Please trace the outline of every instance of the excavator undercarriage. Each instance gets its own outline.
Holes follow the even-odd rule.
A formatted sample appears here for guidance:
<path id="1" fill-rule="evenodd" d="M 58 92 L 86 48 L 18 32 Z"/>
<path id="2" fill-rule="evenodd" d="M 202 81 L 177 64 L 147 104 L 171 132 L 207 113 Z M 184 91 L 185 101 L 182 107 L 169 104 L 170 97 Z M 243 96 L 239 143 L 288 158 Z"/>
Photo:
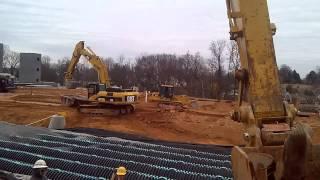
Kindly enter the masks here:
<path id="1" fill-rule="evenodd" d="M 81 96 L 67 95 L 63 95 L 65 96 L 61 96 L 61 100 L 62 104 L 63 104 L 70 107 L 75 107 L 81 113 L 83 113 L 95 115 L 124 115 L 133 113 L 135 110 L 135 105 L 131 103 L 125 103 L 105 102 L 101 102 L 91 101 L 88 99 Z"/>

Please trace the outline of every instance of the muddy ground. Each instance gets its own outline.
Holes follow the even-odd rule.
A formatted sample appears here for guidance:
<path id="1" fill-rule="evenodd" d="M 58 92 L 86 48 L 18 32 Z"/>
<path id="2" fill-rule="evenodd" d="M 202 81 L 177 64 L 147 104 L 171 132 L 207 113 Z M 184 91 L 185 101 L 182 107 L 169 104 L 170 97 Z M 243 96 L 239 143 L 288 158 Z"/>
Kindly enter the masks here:
<path id="1" fill-rule="evenodd" d="M 156 103 L 151 102 L 145 103 L 142 97 L 136 107 L 136 111 L 134 114 L 122 116 L 96 116 L 85 114 L 81 114 L 74 109 L 60 105 L 60 96 L 67 94 L 85 95 L 86 91 L 82 89 L 68 90 L 70 89 L 46 88 L 19 88 L 14 93 L 0 94 L 0 120 L 18 124 L 28 124 L 55 114 L 62 112 L 66 113 L 67 128 L 85 127 L 102 129 L 125 133 L 134 134 L 150 138 L 169 141 L 206 144 L 233 145 L 239 145 L 244 143 L 242 139 L 243 127 L 240 123 L 230 120 L 229 113 L 233 110 L 234 103 L 227 101 L 198 101 L 196 108 L 191 108 L 183 112 L 159 112 Z M 298 120 L 308 124 L 313 128 L 314 132 L 313 140 L 320 144 L 320 121 L 317 115 L 306 118 L 297 118 Z M 35 124 L 35 126 L 48 126 L 48 121 Z"/>

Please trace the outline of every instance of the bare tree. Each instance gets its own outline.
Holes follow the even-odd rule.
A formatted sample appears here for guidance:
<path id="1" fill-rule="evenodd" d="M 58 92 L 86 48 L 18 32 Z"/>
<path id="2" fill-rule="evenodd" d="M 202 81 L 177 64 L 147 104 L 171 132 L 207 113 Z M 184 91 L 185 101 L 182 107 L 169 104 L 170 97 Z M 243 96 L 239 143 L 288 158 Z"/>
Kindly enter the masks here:
<path id="1" fill-rule="evenodd" d="M 114 63 L 114 59 L 111 57 L 106 57 L 108 58 L 103 58 L 104 63 L 105 63 L 108 68 L 109 71 L 112 67 Z"/>
<path id="2" fill-rule="evenodd" d="M 20 54 L 16 52 L 10 50 L 9 46 L 5 45 L 4 48 L 4 49 L 3 66 L 7 68 L 9 68 L 9 70 L 10 74 L 15 75 L 15 73 L 14 73 L 20 62 Z"/>
<path id="3" fill-rule="evenodd" d="M 126 60 L 125 56 L 123 54 L 119 56 L 118 59 L 118 63 L 121 64 L 125 64 L 125 60 Z"/>
<path id="4" fill-rule="evenodd" d="M 224 59 L 223 58 L 225 50 L 226 45 L 226 41 L 224 40 L 220 40 L 216 41 L 212 41 L 209 48 L 212 56 L 208 61 L 209 66 L 213 74 L 212 84 L 213 94 L 214 97 L 220 99 L 221 97 L 223 85 L 222 86 L 223 79 L 222 81 L 223 73 L 223 63 Z"/>
<path id="5" fill-rule="evenodd" d="M 229 71 L 234 71 L 240 68 L 240 55 L 237 43 L 235 41 L 231 41 L 229 47 L 228 45 L 229 63 Z"/>
<path id="6" fill-rule="evenodd" d="M 5 71 L 5 68 L 7 68 L 7 59 L 9 59 L 9 55 L 10 49 L 8 45 L 3 44 L 3 58 L 2 67 Z"/>
<path id="7" fill-rule="evenodd" d="M 65 79 L 64 78 L 65 73 L 67 70 L 67 68 L 70 62 L 70 58 L 66 57 L 61 58 L 63 59 L 59 59 L 56 65 L 56 66 L 55 70 L 56 68 L 57 79 L 56 81 L 61 84 L 64 84 Z"/>
<path id="8" fill-rule="evenodd" d="M 229 69 L 228 78 L 233 86 L 233 94 L 235 97 L 236 93 L 236 90 L 237 82 L 234 76 L 234 72 L 240 68 L 240 55 L 238 46 L 236 42 L 237 41 L 230 41 L 230 43 L 228 47 L 229 63 L 228 67 Z M 231 74 L 233 75 L 229 76 Z"/>
<path id="9" fill-rule="evenodd" d="M 45 65 L 50 65 L 51 61 L 51 58 L 49 56 L 45 55 L 43 55 L 41 59 L 41 63 Z"/>
<path id="10" fill-rule="evenodd" d="M 218 71 L 222 69 L 223 58 L 223 54 L 226 46 L 226 41 L 224 40 L 216 40 L 218 41 L 213 41 L 211 42 L 209 50 L 211 51 L 212 58 L 210 58 L 209 63 L 210 67 L 212 67 L 212 69 L 218 70 Z"/>
<path id="11" fill-rule="evenodd" d="M 58 77 L 57 72 L 55 68 L 53 68 L 53 64 L 51 62 L 52 59 L 48 56 L 47 55 L 43 55 L 41 59 L 41 80 L 44 81 L 53 82 L 57 81 Z"/>

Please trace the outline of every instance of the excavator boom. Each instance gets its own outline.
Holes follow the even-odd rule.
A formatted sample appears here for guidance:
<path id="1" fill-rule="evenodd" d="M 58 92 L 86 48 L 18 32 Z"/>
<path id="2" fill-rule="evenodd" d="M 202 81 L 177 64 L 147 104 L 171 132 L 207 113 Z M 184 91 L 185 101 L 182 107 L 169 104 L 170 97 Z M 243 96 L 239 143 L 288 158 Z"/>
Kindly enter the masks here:
<path id="1" fill-rule="evenodd" d="M 273 42 L 273 34 L 275 34 L 275 26 L 270 23 L 267 2 L 266 0 L 227 0 L 227 5 L 230 28 L 231 39 L 236 40 L 240 51 L 240 57 L 242 72 L 244 75 L 244 86 L 248 87 L 246 92 L 244 92 L 244 98 L 252 107 L 254 112 L 255 118 L 276 117 L 285 116 L 285 111 L 283 106 L 280 82 L 278 74 L 278 70 Z"/>
<path id="2" fill-rule="evenodd" d="M 71 80 L 72 78 L 73 73 L 77 64 L 78 63 L 81 56 L 84 56 L 94 68 L 97 71 L 99 79 L 99 83 L 104 84 L 108 87 L 110 87 L 110 81 L 108 72 L 107 67 L 104 63 L 100 58 L 100 57 L 95 54 L 92 50 L 88 48 L 88 51 L 84 46 L 84 41 L 81 41 L 77 43 L 74 49 L 72 56 L 72 58 L 68 67 L 67 71 L 65 75 L 65 79 L 67 80 Z"/>
<path id="3" fill-rule="evenodd" d="M 252 179 L 302 179 L 313 176 L 310 172 L 316 172 L 319 162 L 319 157 L 314 156 L 319 153 L 319 146 L 313 146 L 311 140 L 308 129 L 305 125 L 298 124 L 294 126 L 293 122 L 296 112 L 294 106 L 283 101 L 273 41 L 273 36 L 276 32 L 276 28 L 274 24 L 270 23 L 267 0 L 226 0 L 230 29 L 230 39 L 236 41 L 239 48 L 240 59 L 242 68 L 236 71 L 235 76 L 239 83 L 239 90 L 238 105 L 233 115 L 233 119 L 243 123 L 245 127 L 244 139 L 246 140 L 246 147 L 234 147 L 232 151 L 232 166 L 234 178 L 247 180 Z"/>
<path id="4" fill-rule="evenodd" d="M 226 0 L 230 27 L 230 39 L 234 40 L 238 43 L 241 65 L 241 69 L 236 72 L 236 79 L 239 80 L 240 88 L 239 86 L 240 95 L 238 101 L 238 108 L 235 113 L 234 118 L 244 123 L 247 128 L 247 138 L 249 146 L 276 145 L 283 144 L 286 137 L 292 126 L 295 110 L 293 107 L 283 102 L 281 89 L 273 41 L 273 36 L 276 30 L 274 24 L 270 23 L 267 0 Z M 261 129 L 261 134 L 256 132 L 255 128 Z"/>
<path id="5" fill-rule="evenodd" d="M 107 67 L 101 59 L 97 56 L 93 50 L 89 48 L 90 47 L 85 48 L 84 41 L 79 41 L 76 45 L 73 52 L 72 57 L 65 76 L 65 80 L 68 81 L 72 79 L 72 75 L 75 69 L 76 64 L 78 63 L 81 56 L 84 56 L 98 73 L 99 83 L 88 83 L 88 97 L 81 97 L 73 95 L 65 95 L 61 96 L 61 100 L 62 104 L 69 106 L 75 106 L 79 111 L 84 113 L 103 114 L 128 114 L 134 112 L 135 108 L 134 104 L 136 103 L 139 93 L 132 90 L 124 90 L 120 88 L 111 87 Z"/>

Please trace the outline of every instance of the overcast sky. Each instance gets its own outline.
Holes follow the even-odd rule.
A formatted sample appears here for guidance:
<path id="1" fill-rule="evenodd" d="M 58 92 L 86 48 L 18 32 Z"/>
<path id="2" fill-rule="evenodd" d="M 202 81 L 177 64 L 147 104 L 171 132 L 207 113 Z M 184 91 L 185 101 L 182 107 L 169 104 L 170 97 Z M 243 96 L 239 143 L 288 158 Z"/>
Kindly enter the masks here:
<path id="1" fill-rule="evenodd" d="M 211 40 L 229 39 L 225 0 L 89 0 L 40 0 L 0 0 L 0 42 L 9 45 L 12 50 L 23 52 L 34 52 L 48 55 L 56 59 L 66 56 L 70 57 L 75 44 L 78 40 L 84 40 L 100 56 L 117 58 L 118 56 L 133 57 L 146 53 L 169 53 L 182 54 L 188 51 L 192 53 L 199 52 L 205 57 L 209 57 L 210 53 L 208 49 Z M 274 38 L 278 64 L 288 64 L 304 76 L 308 72 L 320 64 L 318 51 L 320 50 L 320 0 L 268 0 L 271 20 L 277 24 L 278 31 Z"/>

